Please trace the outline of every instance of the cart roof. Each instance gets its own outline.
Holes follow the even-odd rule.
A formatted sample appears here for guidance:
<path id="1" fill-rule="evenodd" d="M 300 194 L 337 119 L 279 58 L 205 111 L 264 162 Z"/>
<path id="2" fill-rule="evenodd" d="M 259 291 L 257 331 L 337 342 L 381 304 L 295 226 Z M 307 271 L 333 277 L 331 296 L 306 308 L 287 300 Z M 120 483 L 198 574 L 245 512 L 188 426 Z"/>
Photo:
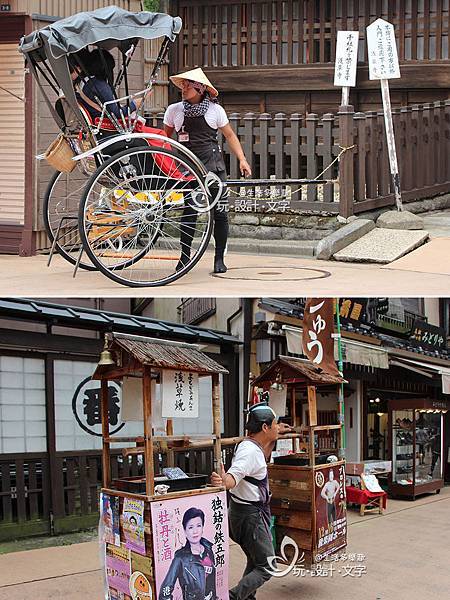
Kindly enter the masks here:
<path id="1" fill-rule="evenodd" d="M 279 356 L 263 373 L 252 382 L 252 385 L 258 385 L 264 382 L 274 382 L 279 371 L 285 379 L 297 379 L 304 380 L 304 385 L 309 385 L 326 386 L 346 382 L 342 377 L 328 374 L 319 370 L 309 361 L 303 359 L 287 356 Z M 297 381 L 300 385 L 303 381 Z"/>
<path id="2" fill-rule="evenodd" d="M 177 342 L 167 342 L 149 338 L 114 333 L 107 335 L 110 350 L 126 351 L 129 357 L 141 365 L 149 366 L 160 369 L 170 369 L 195 372 L 206 375 L 217 373 L 228 374 L 228 370 L 199 349 L 196 345 Z M 107 372 L 97 369 L 93 376 L 94 379 L 107 377 Z M 117 369 L 113 366 L 111 372 Z"/>
<path id="3" fill-rule="evenodd" d="M 44 46 L 49 49 L 54 58 L 60 58 L 65 55 L 77 52 L 93 44 L 109 49 L 120 46 L 122 50 L 131 46 L 136 39 L 155 39 L 161 37 L 167 37 L 174 41 L 182 26 L 182 22 L 180 18 L 161 13 L 140 12 L 138 13 L 130 12 L 115 6 L 110 6 L 87 12 L 81 12 L 56 22 L 42 29 L 36 31 L 22 38 L 19 49 L 25 54 L 35 51 Z"/>

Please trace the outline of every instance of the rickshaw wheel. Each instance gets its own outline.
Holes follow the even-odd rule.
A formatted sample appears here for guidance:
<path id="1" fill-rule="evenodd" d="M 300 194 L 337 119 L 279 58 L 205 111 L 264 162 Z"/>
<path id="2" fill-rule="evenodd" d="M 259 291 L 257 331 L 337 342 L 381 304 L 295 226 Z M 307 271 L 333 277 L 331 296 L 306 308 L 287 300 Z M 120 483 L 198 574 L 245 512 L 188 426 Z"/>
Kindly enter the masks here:
<path id="1" fill-rule="evenodd" d="M 171 283 L 186 274 L 200 260 L 208 245 L 212 231 L 213 220 L 211 212 L 210 197 L 205 186 L 203 174 L 181 153 L 159 147 L 143 146 L 128 149 L 113 156 L 99 167 L 87 184 L 80 207 L 79 216 L 79 229 L 85 250 L 92 262 L 101 272 L 114 281 L 130 287 L 154 287 Z"/>
<path id="2" fill-rule="evenodd" d="M 45 230 L 52 245 L 62 218 L 63 220 L 55 247 L 59 254 L 72 265 L 76 264 L 82 244 L 78 226 L 78 217 L 79 207 L 84 190 L 89 177 L 83 174 L 80 169 L 76 168 L 70 173 L 56 171 L 50 180 L 45 193 L 43 205 L 43 217 Z M 78 267 L 87 270 L 93 271 L 97 268 L 89 260 L 85 260 L 83 256 Z"/>

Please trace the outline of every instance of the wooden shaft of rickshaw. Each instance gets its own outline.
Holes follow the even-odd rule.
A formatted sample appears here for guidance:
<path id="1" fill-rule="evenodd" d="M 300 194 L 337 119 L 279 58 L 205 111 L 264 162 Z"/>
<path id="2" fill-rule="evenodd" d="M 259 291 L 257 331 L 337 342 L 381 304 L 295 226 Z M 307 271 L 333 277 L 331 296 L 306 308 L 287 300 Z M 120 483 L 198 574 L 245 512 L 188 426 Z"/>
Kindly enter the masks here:
<path id="1" fill-rule="evenodd" d="M 309 184 L 316 185 L 330 183 L 330 181 L 321 179 L 320 180 L 312 179 L 284 179 L 280 178 L 276 179 L 227 179 L 227 185 L 230 186 L 249 187 L 258 186 L 269 186 L 284 185 L 311 185 Z"/>

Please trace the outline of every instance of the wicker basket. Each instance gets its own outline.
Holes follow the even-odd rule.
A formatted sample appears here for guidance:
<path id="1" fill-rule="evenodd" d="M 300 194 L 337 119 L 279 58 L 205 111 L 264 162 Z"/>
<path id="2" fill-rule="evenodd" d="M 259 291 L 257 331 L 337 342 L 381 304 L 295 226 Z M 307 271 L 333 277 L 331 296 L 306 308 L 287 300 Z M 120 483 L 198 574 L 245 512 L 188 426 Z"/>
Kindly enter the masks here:
<path id="1" fill-rule="evenodd" d="M 50 145 L 46 151 L 44 157 L 50 165 L 59 171 L 69 173 L 76 167 L 76 162 L 72 160 L 75 154 L 66 138 L 62 135 L 59 135 Z"/>

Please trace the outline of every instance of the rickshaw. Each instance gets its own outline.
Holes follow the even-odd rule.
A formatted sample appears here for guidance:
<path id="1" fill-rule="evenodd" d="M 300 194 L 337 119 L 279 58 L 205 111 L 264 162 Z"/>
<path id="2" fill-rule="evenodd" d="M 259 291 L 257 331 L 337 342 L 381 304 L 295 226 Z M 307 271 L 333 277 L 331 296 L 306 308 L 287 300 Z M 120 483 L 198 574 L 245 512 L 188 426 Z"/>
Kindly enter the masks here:
<path id="1" fill-rule="evenodd" d="M 57 168 L 48 186 L 44 201 L 44 222 L 51 245 L 49 262 L 55 251 L 78 269 L 98 270 L 114 281 L 132 287 L 157 286 L 167 284 L 183 276 L 198 262 L 208 246 L 212 230 L 212 208 L 222 195 L 222 184 L 216 175 L 209 173 L 195 155 L 178 142 L 166 137 L 163 131 L 147 126 L 142 115 L 145 101 L 167 56 L 170 45 L 181 30 L 181 18 L 159 13 L 142 12 L 134 13 L 113 6 L 76 14 L 55 22 L 22 38 L 19 47 L 52 115 L 60 130 L 60 136 L 41 158 L 45 158 Z M 73 77 L 74 68 L 78 77 L 89 77 L 83 61 L 83 52 L 97 48 L 102 60 L 106 51 L 116 52 L 121 64 L 111 86 L 115 99 L 108 102 L 95 98 L 101 116 L 93 119 L 81 102 Z M 128 69 L 139 41 L 163 38 L 149 81 L 141 92 L 129 93 Z M 184 243 L 192 248 L 189 261 L 179 261 Z M 143 99 L 138 107 L 132 105 L 139 97 Z"/>

